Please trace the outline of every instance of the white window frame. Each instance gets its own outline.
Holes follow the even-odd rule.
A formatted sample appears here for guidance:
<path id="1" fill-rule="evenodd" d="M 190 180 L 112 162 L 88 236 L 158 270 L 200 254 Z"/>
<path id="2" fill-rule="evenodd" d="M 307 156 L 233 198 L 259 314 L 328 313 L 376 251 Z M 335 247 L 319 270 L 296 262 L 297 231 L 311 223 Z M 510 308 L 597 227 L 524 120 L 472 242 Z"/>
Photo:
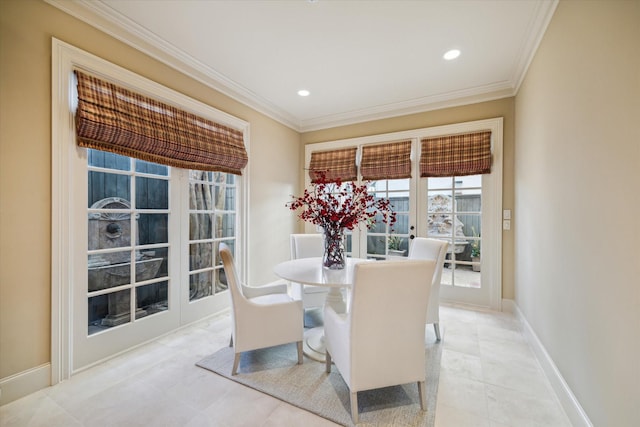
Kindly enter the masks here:
<path id="1" fill-rule="evenodd" d="M 483 252 L 490 258 L 494 260 L 489 268 L 482 268 L 482 283 L 489 286 L 489 296 L 488 307 L 494 310 L 500 311 L 502 303 L 502 218 L 503 132 L 503 117 L 489 119 L 397 132 L 310 144 L 305 145 L 305 166 L 309 165 L 312 152 L 346 148 L 356 146 L 360 150 L 363 145 L 382 143 L 393 141 L 409 139 L 413 141 L 412 152 L 412 174 L 419 174 L 419 159 L 417 146 L 423 138 L 488 130 L 492 131 L 492 152 L 493 160 L 492 173 L 483 175 L 483 180 L 494 194 L 493 203 L 491 207 L 494 216 L 483 222 L 483 233 L 491 233 L 496 237 L 491 244 L 483 239 Z M 427 203 L 421 203 L 420 194 L 426 194 L 426 179 L 411 179 L 411 192 L 416 195 L 415 207 L 417 211 L 416 218 L 426 218 Z M 315 232 L 314 226 L 305 222 L 305 232 Z M 311 187 L 310 177 L 305 174 L 305 188 Z M 418 224 L 418 236 L 422 232 Z"/>
<path id="2" fill-rule="evenodd" d="M 86 188 L 77 188 L 69 172 L 73 162 L 78 157 L 77 150 L 83 150 L 75 146 L 75 134 L 74 121 L 70 109 L 75 99 L 75 88 L 72 84 L 73 69 L 81 69 L 180 108 L 206 117 L 243 132 L 245 148 L 249 152 L 249 127 L 248 123 L 180 93 L 52 37 L 52 207 L 51 310 L 51 385 L 70 377 L 73 372 L 72 363 L 72 306 L 74 275 L 74 252 L 71 231 L 74 227 L 72 211 L 74 192 L 86 192 Z M 248 261 L 247 257 L 249 168 L 244 171 L 238 191 L 238 224 L 237 247 L 235 256 L 240 277 L 246 280 L 248 273 Z"/>
<path id="3" fill-rule="evenodd" d="M 181 235 L 183 240 L 183 244 L 181 248 L 182 254 L 181 276 L 187 281 L 185 286 L 181 287 L 180 305 L 185 308 L 188 306 L 189 310 L 182 310 L 181 314 L 183 323 L 190 323 L 200 319 L 212 312 L 218 312 L 229 307 L 229 299 L 223 295 L 228 291 L 215 292 L 206 297 L 191 301 L 189 298 L 190 287 L 188 283 L 190 279 L 189 254 L 189 246 L 192 242 L 189 237 L 189 216 L 191 212 L 189 208 L 189 195 L 182 198 L 183 205 L 182 210 L 188 216 L 182 221 L 181 228 Z M 236 229 L 239 235 L 234 237 L 236 244 L 236 253 L 243 249 L 248 247 L 240 241 L 238 236 L 242 233 L 242 230 Z M 183 169 L 181 172 L 181 178 L 188 186 L 182 185 L 182 188 L 187 188 L 190 183 L 189 176 L 189 170 Z M 244 215 L 240 208 L 241 203 L 238 203 L 239 210 L 235 211 L 236 219 L 242 215 L 246 217 L 246 211 Z M 236 179 L 236 197 L 239 197 L 242 192 L 242 184 L 238 188 Z M 227 240 L 228 239 L 216 237 L 214 233 L 212 240 L 218 242 Z M 247 263 L 243 263 L 244 268 L 242 277 L 247 277 Z M 215 289 L 215 283 L 211 284 Z"/>

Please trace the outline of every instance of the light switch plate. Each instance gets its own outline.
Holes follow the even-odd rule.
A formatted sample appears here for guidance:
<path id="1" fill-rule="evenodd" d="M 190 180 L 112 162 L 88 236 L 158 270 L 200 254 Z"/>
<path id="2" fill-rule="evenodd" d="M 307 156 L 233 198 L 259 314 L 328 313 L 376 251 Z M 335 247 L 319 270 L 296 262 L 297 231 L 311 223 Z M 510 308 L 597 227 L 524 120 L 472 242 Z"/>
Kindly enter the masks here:
<path id="1" fill-rule="evenodd" d="M 511 226 L 510 224 L 510 220 L 503 220 L 503 230 L 510 230 Z"/>
<path id="2" fill-rule="evenodd" d="M 507 210 L 503 210 L 503 219 L 507 220 L 511 219 L 511 210 L 509 209 L 505 209 Z"/>

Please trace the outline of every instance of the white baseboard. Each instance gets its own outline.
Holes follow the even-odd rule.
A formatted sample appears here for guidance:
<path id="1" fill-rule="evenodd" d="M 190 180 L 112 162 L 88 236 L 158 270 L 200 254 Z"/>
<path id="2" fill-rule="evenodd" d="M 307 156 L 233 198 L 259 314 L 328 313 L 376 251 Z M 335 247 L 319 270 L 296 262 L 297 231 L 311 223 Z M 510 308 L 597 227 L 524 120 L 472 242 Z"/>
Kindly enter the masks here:
<path id="1" fill-rule="evenodd" d="M 25 396 L 47 387 L 50 386 L 51 376 L 51 364 L 47 363 L 36 367 L 13 375 L 0 380 L 0 406 L 4 405 Z"/>
<path id="2" fill-rule="evenodd" d="M 51 371 L 52 371 L 51 363 L 47 363 L 28 370 L 0 379 L 0 406 L 4 405 L 52 385 Z M 180 329 L 186 328 L 196 323 L 222 314 L 229 311 L 229 307 L 217 312 L 203 318 L 181 326 L 162 335 L 118 353 L 112 355 L 107 358 L 75 372 L 77 373 L 110 359 L 165 336 L 175 332 Z"/>
<path id="3" fill-rule="evenodd" d="M 504 299 L 502 306 L 504 311 L 512 313 L 522 323 L 522 331 L 525 338 L 534 352 L 549 381 L 572 425 L 576 427 L 593 427 L 593 425 L 555 364 L 517 304 L 512 300 Z"/>

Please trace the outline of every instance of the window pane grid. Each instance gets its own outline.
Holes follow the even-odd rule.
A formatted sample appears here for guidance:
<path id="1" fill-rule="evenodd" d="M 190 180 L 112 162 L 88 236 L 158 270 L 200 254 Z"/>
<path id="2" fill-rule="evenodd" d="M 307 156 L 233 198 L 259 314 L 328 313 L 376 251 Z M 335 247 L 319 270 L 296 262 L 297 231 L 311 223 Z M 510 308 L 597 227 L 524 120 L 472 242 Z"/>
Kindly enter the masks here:
<path id="1" fill-rule="evenodd" d="M 129 157 L 88 149 L 88 232 L 89 238 L 87 250 L 88 260 L 88 282 L 89 320 L 88 331 L 90 335 L 109 328 L 126 324 L 168 308 L 166 292 L 139 292 L 138 289 L 160 289 L 163 283 L 168 283 L 168 271 L 167 262 L 169 254 L 168 234 L 169 200 L 168 196 L 170 172 L 168 167 L 146 162 L 141 163 Z M 154 311 L 150 312 L 143 307 L 153 307 Z M 145 302 L 138 301 L 141 296 L 145 297 Z M 152 298 L 160 298 L 157 302 Z"/>
<path id="2" fill-rule="evenodd" d="M 384 198 L 390 201 L 396 216 L 396 223 L 391 227 L 382 221 L 382 215 L 376 215 L 374 225 L 367 232 L 367 258 L 381 260 L 391 257 L 406 257 L 408 253 L 409 238 L 410 199 L 409 195 L 410 179 L 401 179 L 379 180 L 369 183 L 368 191 L 373 194 L 376 199 L 380 199 Z"/>
<path id="3" fill-rule="evenodd" d="M 136 288 L 147 285 L 160 282 L 167 281 L 167 277 L 156 277 L 158 278 L 153 278 L 146 280 L 137 282 L 133 284 L 133 287 Z"/>
<path id="4" fill-rule="evenodd" d="M 121 246 L 123 247 L 119 247 L 100 249 L 88 250 L 87 253 L 89 255 L 94 255 L 105 254 L 121 252 L 130 251 L 134 248 L 131 246 Z"/>
<path id="5" fill-rule="evenodd" d="M 189 188 L 190 194 L 189 209 L 189 302 L 209 297 L 227 289 L 225 277 L 218 254 L 218 248 L 219 242 L 224 241 L 234 246 L 236 231 L 236 198 L 237 190 L 235 176 L 226 173 L 197 171 L 191 170 L 189 174 Z"/>
<path id="6" fill-rule="evenodd" d="M 481 287 L 480 276 L 481 217 L 482 181 L 482 175 L 472 175 L 474 176 L 430 178 L 428 180 L 427 237 L 446 240 L 450 243 L 442 276 L 442 283 L 447 285 L 477 288 Z"/>
<path id="7" fill-rule="evenodd" d="M 115 287 L 100 290 L 87 292 L 87 297 L 91 297 L 109 294 L 117 292 L 124 290 L 131 289 L 133 286 L 130 284 L 126 284 L 128 285 L 123 285 Z"/>
<path id="8" fill-rule="evenodd" d="M 129 169 L 112 169 L 105 167 L 92 166 L 88 166 L 87 169 L 88 171 L 93 172 L 110 173 L 116 175 L 122 175 L 131 176 L 135 174 L 135 172 Z"/>
<path id="9" fill-rule="evenodd" d="M 216 270 L 222 270 L 224 266 L 220 265 L 211 265 L 213 266 L 204 267 L 200 269 L 196 269 L 190 270 L 190 274 L 196 274 L 200 273 L 205 272 Z"/>

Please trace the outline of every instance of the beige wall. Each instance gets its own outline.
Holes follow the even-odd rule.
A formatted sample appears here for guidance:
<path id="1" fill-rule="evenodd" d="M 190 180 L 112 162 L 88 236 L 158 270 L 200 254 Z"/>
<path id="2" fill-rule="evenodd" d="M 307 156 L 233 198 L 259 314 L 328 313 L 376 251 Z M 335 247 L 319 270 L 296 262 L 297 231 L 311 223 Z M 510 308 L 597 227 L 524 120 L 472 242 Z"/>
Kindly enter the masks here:
<path id="1" fill-rule="evenodd" d="M 640 419 L 640 282 L 639 276 L 640 234 L 638 215 L 640 207 L 640 1 L 561 1 L 516 98 L 515 219 L 515 297 L 518 305 L 590 419 L 594 426 L 637 426 Z"/>
<path id="2" fill-rule="evenodd" d="M 638 53 L 640 1 L 619 1 L 561 2 L 517 97 L 302 134 L 303 144 L 504 116 L 504 209 L 514 209 L 513 231 L 503 233 L 503 297 L 515 300 L 595 426 L 628 426 L 639 418 L 640 294 L 638 283 L 639 230 L 640 146 L 640 67 Z M 271 265 L 288 257 L 288 234 L 300 225 L 283 206 L 291 194 L 297 194 L 302 182 L 299 134 L 157 62 L 38 0 L 0 0 L 0 379 L 50 362 L 50 265 L 51 153 L 50 122 L 51 36 L 60 39 L 245 120 L 251 123 L 250 182 L 251 283 L 272 279 Z"/>
<path id="3" fill-rule="evenodd" d="M 248 170 L 250 181 L 250 208 L 249 221 L 251 245 L 249 249 L 251 281 L 271 280 L 273 264 L 289 257 L 288 235 L 297 227 L 296 218 L 284 206 L 291 193 L 297 193 L 300 171 L 298 165 L 300 150 L 298 133 L 208 88 L 75 19 L 39 0 L 0 0 L 0 380 L 50 362 L 51 214 L 51 37 L 57 38 L 249 122 L 251 126 L 250 159 Z"/>
<path id="4" fill-rule="evenodd" d="M 503 209 L 513 209 L 514 204 L 513 175 L 514 143 L 514 125 L 515 121 L 514 112 L 514 98 L 508 98 L 497 100 L 438 110 L 335 128 L 311 132 L 302 133 L 302 144 L 307 144 L 402 131 L 499 117 L 503 117 L 504 136 L 503 140 Z M 513 233 L 509 231 L 503 231 L 503 250 L 502 269 L 503 275 L 502 298 L 514 299 L 513 280 L 514 276 L 513 265 Z"/>

